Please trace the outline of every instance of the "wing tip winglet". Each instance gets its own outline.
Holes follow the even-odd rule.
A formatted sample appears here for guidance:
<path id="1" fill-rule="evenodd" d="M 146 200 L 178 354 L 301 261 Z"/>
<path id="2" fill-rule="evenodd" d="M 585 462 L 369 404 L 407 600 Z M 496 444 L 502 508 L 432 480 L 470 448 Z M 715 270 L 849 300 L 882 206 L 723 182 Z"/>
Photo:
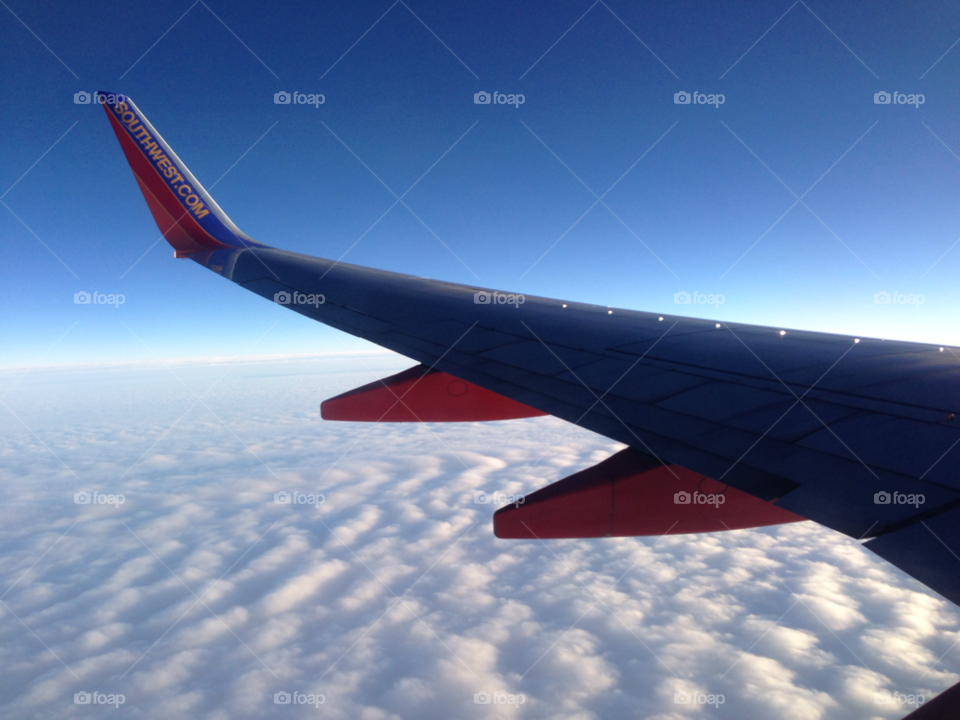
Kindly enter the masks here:
<path id="1" fill-rule="evenodd" d="M 225 248 L 262 247 L 259 243 L 246 236 L 225 214 L 142 113 L 128 95 L 97 91 L 97 102 L 102 105 L 157 225 L 175 251 L 175 256 L 180 257 L 197 252 Z"/>

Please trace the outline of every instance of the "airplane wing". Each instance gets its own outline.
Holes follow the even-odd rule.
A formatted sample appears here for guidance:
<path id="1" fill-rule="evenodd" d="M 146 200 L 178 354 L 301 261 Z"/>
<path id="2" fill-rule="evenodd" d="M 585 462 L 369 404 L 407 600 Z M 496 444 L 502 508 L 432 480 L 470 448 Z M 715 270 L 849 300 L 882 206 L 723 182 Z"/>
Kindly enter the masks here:
<path id="1" fill-rule="evenodd" d="M 342 263 L 272 248 L 250 239 L 231 222 L 129 98 L 100 93 L 105 110 L 154 218 L 179 257 L 190 259 L 242 287 L 291 310 L 411 358 L 421 366 L 323 403 L 324 417 L 364 421 L 431 421 L 490 420 L 550 413 L 629 446 L 620 454 L 498 511 L 494 529 L 500 537 L 589 537 L 711 531 L 810 519 L 852 537 L 953 602 L 960 602 L 960 451 L 952 452 L 960 440 L 960 360 L 954 348 L 712 321 L 596 306 L 443 282 Z"/>

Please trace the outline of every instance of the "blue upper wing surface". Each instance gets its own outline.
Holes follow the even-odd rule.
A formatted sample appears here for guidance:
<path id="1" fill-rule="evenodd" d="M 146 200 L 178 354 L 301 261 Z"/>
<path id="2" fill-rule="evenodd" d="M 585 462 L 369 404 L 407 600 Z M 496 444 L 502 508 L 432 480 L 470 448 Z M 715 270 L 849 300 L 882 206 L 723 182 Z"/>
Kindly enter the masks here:
<path id="1" fill-rule="evenodd" d="M 194 259 L 262 297 L 324 295 L 323 304 L 287 304 L 290 309 L 619 441 L 737 487 L 854 537 L 887 537 L 875 547 L 883 554 L 899 532 L 960 505 L 960 455 L 950 452 L 960 438 L 953 411 L 960 402 L 960 363 L 951 350 L 934 346 L 777 329 L 673 317 L 530 297 L 520 306 L 475 303 L 476 288 L 364 268 L 272 249 L 247 249 L 197 254 Z"/>
<path id="2" fill-rule="evenodd" d="M 154 154 L 165 152 L 204 202 L 229 221 L 213 200 L 143 117 L 132 112 L 146 128 L 136 136 L 119 127 L 118 137 L 162 232 L 178 253 L 252 292 L 320 322 L 383 346 L 427 365 L 749 493 L 856 538 L 870 538 L 866 545 L 958 604 L 960 598 L 960 455 L 953 450 L 960 441 L 960 361 L 952 348 L 673 317 L 527 296 L 523 303 L 499 302 L 487 289 L 436 281 L 306 256 L 253 243 L 230 222 L 241 248 L 210 240 L 153 170 Z M 119 106 L 107 109 L 113 125 L 127 121 Z"/>

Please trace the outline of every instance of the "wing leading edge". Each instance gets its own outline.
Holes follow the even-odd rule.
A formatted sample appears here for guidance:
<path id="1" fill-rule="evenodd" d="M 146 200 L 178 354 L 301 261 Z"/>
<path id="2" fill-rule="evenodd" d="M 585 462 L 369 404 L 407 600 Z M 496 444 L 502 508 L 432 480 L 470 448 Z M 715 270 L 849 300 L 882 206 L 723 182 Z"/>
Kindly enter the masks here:
<path id="1" fill-rule="evenodd" d="M 187 257 L 248 290 L 317 321 L 365 339 L 518 404 L 568 420 L 627 445 L 668 465 L 720 482 L 795 517 L 809 518 L 865 542 L 866 546 L 954 602 L 960 601 L 960 457 L 951 452 L 960 435 L 954 415 L 960 403 L 960 361 L 940 347 L 657 315 L 528 296 L 523 306 L 476 303 L 475 294 L 489 289 L 429 280 L 283 251 L 254 242 L 232 223 L 130 100 L 103 105 L 153 215 L 178 257 Z"/>

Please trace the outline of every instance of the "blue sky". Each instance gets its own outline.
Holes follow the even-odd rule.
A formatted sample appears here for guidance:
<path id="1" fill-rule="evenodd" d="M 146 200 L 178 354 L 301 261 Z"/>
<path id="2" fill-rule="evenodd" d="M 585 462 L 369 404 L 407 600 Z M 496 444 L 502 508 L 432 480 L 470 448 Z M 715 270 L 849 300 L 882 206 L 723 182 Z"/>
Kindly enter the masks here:
<path id="1" fill-rule="evenodd" d="M 131 96 L 225 210 L 251 236 L 277 247 L 451 281 L 640 310 L 960 345 L 957 327 L 958 216 L 960 73 L 960 9 L 955 4 L 771 3 L 709 7 L 698 3 L 404 3 L 235 5 L 204 3 L 127 3 L 116 9 L 12 2 L 0 15 L 6 112 L 0 119 L 0 231 L 3 275 L 0 364 L 7 366 L 357 350 L 366 345 L 278 308 L 173 258 L 151 218 L 101 109 L 72 101 L 77 91 L 114 90 Z M 124 294 L 120 308 L 77 306 L 72 297 L 79 290 Z M 282 90 L 324 94 L 322 107 L 275 105 L 272 96 Z M 521 107 L 474 104 L 475 92 L 523 93 Z M 875 92 L 924 94 L 922 106 L 874 104 Z M 674 304 L 680 291 L 724 295 L 721 306 Z M 680 91 L 724 95 L 721 106 L 675 104 Z M 877 305 L 877 292 L 922 296 L 923 303 Z"/>

